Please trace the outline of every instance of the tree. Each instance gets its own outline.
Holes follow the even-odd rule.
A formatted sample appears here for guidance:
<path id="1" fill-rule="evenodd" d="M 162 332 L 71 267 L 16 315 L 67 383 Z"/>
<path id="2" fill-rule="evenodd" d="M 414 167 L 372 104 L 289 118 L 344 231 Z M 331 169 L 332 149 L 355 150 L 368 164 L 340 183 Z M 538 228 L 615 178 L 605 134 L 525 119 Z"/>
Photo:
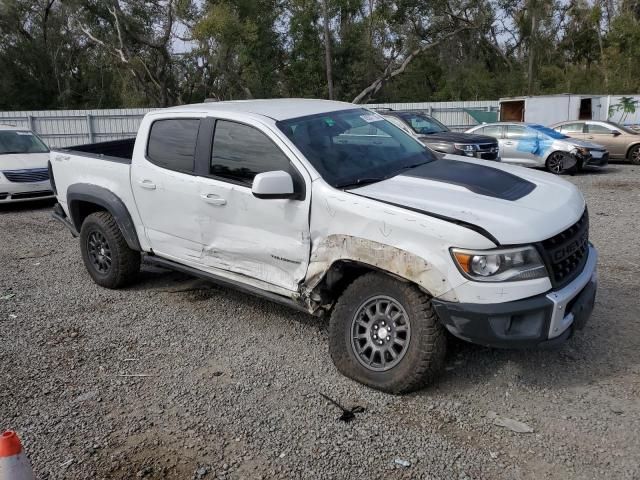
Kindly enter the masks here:
<path id="1" fill-rule="evenodd" d="M 623 112 L 619 122 L 623 124 L 629 114 L 635 114 L 637 108 L 640 103 L 639 101 L 634 99 L 631 97 L 624 97 L 624 96 L 620 98 L 619 103 L 611 105 L 609 108 L 609 117 L 611 117 L 617 112 Z"/>

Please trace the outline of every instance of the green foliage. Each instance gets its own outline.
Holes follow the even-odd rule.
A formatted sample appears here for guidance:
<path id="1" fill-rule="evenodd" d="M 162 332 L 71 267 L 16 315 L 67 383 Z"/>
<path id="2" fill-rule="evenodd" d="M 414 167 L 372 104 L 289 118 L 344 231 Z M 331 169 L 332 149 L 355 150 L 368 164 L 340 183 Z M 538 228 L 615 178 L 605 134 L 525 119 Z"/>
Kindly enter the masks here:
<path id="1" fill-rule="evenodd" d="M 531 93 L 637 93 L 640 89 L 640 10 L 636 0 L 610 0 L 606 2 L 538 0 L 325 0 L 312 0 L 2 0 L 0 10 L 0 110 L 25 109 L 140 106 L 159 106 L 215 99 L 287 97 L 328 97 L 328 64 L 336 99 L 371 101 L 479 100 Z M 614 111 L 626 115 L 635 107 L 623 99 Z M 325 41 L 324 19 L 328 21 L 328 45 Z"/>

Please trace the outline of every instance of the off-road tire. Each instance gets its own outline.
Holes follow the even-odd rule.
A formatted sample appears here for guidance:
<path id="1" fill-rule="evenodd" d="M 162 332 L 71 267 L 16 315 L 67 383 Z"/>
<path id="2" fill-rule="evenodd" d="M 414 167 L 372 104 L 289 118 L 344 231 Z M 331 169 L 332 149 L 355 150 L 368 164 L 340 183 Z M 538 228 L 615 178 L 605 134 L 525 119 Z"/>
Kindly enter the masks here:
<path id="1" fill-rule="evenodd" d="M 330 320 L 329 333 L 329 348 L 332 359 L 338 370 L 347 377 L 378 390 L 390 393 L 399 394 L 417 390 L 429 384 L 439 373 L 443 367 L 446 350 L 446 336 L 444 328 L 438 320 L 429 296 L 412 284 L 402 282 L 382 273 L 368 273 L 356 279 L 346 288 L 334 307 Z M 403 307 L 409 317 L 411 334 L 406 351 L 400 362 L 387 371 L 373 371 L 361 364 L 352 343 L 352 321 L 362 305 L 376 296 L 384 296 L 393 299 Z"/>
<path id="2" fill-rule="evenodd" d="M 636 145 L 632 147 L 631 147 L 628 153 L 628 158 L 629 162 L 635 165 L 640 165 L 640 145 Z"/>
<path id="3" fill-rule="evenodd" d="M 140 269 L 141 258 L 140 253 L 129 248 L 116 222 L 110 213 L 103 211 L 88 215 L 82 225 L 80 233 L 80 244 L 82 257 L 88 273 L 97 284 L 105 288 L 115 289 L 125 286 L 133 281 Z M 92 234 L 101 235 L 105 240 L 110 252 L 110 266 L 104 271 L 100 271 L 92 260 L 90 255 L 89 238 Z"/>

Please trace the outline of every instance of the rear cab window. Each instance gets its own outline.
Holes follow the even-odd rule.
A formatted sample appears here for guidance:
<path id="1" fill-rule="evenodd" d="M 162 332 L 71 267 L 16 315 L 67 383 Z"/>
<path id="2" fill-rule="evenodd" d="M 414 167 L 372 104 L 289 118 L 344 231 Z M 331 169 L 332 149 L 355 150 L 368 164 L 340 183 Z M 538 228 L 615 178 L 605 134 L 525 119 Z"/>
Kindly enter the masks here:
<path id="1" fill-rule="evenodd" d="M 147 148 L 147 158 L 152 164 L 171 170 L 186 173 L 193 173 L 194 169 L 196 144 L 200 125 L 200 119 L 184 118 L 177 119 L 163 119 L 154 121 L 151 126 Z"/>

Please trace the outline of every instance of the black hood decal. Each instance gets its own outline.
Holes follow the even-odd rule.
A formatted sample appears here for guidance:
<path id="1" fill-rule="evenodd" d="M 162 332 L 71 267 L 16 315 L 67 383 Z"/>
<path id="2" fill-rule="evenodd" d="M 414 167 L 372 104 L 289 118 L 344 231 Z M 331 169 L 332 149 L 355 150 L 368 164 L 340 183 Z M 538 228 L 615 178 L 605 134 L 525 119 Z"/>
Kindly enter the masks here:
<path id="1" fill-rule="evenodd" d="M 433 161 L 402 173 L 402 176 L 409 176 L 458 185 L 463 187 L 477 194 L 512 201 L 517 200 L 527 195 L 536 188 L 535 184 L 513 174 L 494 168 L 482 165 L 460 161 L 442 159 Z"/>

